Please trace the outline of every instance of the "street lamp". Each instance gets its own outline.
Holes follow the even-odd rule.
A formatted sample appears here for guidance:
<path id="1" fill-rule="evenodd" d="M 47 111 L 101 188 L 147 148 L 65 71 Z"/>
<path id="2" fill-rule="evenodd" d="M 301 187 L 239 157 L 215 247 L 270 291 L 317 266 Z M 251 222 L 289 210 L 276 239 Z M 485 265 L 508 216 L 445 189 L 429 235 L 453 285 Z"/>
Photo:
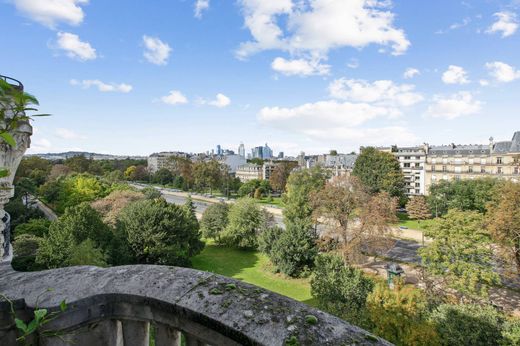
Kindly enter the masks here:
<path id="1" fill-rule="evenodd" d="M 402 267 L 395 263 L 391 263 L 391 264 L 384 265 L 387 272 L 387 282 L 390 289 L 394 289 L 395 286 L 394 282 L 395 278 L 399 279 L 404 272 L 404 271 Z"/>

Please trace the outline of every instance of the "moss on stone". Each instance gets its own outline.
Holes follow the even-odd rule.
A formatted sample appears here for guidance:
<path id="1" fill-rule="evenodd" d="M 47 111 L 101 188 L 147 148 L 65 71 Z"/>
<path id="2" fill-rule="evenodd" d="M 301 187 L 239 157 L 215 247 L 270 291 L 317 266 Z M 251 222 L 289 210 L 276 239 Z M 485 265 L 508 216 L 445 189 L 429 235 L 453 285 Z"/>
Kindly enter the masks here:
<path id="1" fill-rule="evenodd" d="M 305 322 L 308 324 L 312 325 L 316 325 L 318 321 L 318 319 L 313 315 L 306 315 L 305 318 Z"/>

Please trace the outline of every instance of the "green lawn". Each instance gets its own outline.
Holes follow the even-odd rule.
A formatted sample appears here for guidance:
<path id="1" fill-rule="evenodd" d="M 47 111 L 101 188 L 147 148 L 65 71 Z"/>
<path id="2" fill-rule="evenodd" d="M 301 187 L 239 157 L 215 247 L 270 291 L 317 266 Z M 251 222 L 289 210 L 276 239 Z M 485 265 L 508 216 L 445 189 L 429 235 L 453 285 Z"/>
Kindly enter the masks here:
<path id="1" fill-rule="evenodd" d="M 247 250 L 241 250 L 219 246 L 212 244 L 207 244 L 202 253 L 192 258 L 193 267 L 197 269 L 212 272 L 247 282 L 311 305 L 316 304 L 311 295 L 310 290 L 309 279 L 292 279 L 272 272 L 268 258 L 263 254 L 257 251 Z"/>
<path id="2" fill-rule="evenodd" d="M 267 197 L 264 197 L 255 201 L 261 204 L 272 205 L 276 206 L 283 207 L 282 200 L 282 198 L 280 197 L 272 197 L 270 202 Z"/>
<path id="3" fill-rule="evenodd" d="M 435 219 L 419 221 L 409 219 L 407 214 L 405 213 L 397 213 L 397 216 L 399 220 L 399 226 L 404 226 L 410 228 L 408 229 L 420 230 L 424 231 L 426 226 L 435 222 Z"/>

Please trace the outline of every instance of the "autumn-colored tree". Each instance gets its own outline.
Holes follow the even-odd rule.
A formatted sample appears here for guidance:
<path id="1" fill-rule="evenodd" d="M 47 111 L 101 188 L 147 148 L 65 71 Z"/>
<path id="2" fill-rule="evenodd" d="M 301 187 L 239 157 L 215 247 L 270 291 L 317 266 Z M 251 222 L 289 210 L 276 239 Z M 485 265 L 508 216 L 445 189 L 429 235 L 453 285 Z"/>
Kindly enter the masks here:
<path id="1" fill-rule="evenodd" d="M 285 161 L 278 164 L 273 171 L 269 179 L 269 182 L 274 191 L 284 192 L 286 187 L 287 181 L 293 169 L 297 166 L 297 162 L 289 161 Z"/>
<path id="2" fill-rule="evenodd" d="M 55 164 L 57 165 L 53 165 L 50 171 L 48 178 L 48 180 L 55 180 L 60 177 L 62 176 L 66 176 L 72 172 L 72 171 L 68 166 L 61 164 Z"/>
<path id="3" fill-rule="evenodd" d="M 212 194 L 213 190 L 221 186 L 223 175 L 222 165 L 216 160 L 212 160 L 207 162 L 201 161 L 194 164 L 193 169 L 194 184 L 200 189 L 204 189 L 209 188 Z"/>
<path id="4" fill-rule="evenodd" d="M 493 200 L 488 206 L 488 211 L 486 220 L 487 228 L 490 232 L 494 241 L 500 246 L 500 253 L 505 263 L 515 263 L 510 270 L 517 275 L 520 275 L 520 187 L 519 183 L 507 182 L 495 191 Z"/>
<path id="5" fill-rule="evenodd" d="M 456 294 L 461 301 L 472 300 L 479 300 L 487 298 L 489 287 L 499 282 L 499 277 L 493 266 L 493 252 L 491 246 L 490 234 L 485 230 L 483 217 L 480 213 L 473 211 L 465 211 L 451 210 L 425 231 L 425 235 L 431 238 L 432 242 L 419 250 L 426 272 L 438 280 L 437 286 L 456 290 Z"/>
<path id="6" fill-rule="evenodd" d="M 421 221 L 429 219 L 432 217 L 426 198 L 423 196 L 412 196 L 406 205 L 406 210 L 407 208 L 409 218 L 416 220 L 420 223 Z M 424 243 L 424 234 L 423 236 L 423 245 Z"/>
<path id="7" fill-rule="evenodd" d="M 145 199 L 145 196 L 140 192 L 133 191 L 129 190 L 117 190 L 112 192 L 107 196 L 101 199 L 95 201 L 90 205 L 101 214 L 104 222 L 107 224 L 114 226 L 116 225 L 117 218 L 120 212 L 130 203 Z"/>
<path id="8" fill-rule="evenodd" d="M 386 192 L 370 195 L 362 183 L 356 177 L 338 176 L 326 184 L 324 188 L 312 196 L 315 219 L 327 224 L 332 237 L 338 240 L 343 253 L 343 257 L 346 262 L 356 263 L 362 261 L 364 252 L 380 252 L 388 247 L 394 232 L 390 225 L 396 221 L 395 210 L 397 201 Z"/>

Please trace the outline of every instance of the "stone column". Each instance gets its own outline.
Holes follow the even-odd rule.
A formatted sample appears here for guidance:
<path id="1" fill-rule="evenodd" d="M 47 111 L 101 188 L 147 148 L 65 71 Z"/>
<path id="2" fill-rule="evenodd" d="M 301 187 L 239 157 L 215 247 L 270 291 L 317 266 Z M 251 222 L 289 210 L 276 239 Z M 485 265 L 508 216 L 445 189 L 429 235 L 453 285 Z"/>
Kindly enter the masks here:
<path id="1" fill-rule="evenodd" d="M 30 146 L 30 137 L 32 134 L 32 126 L 27 122 L 23 122 L 19 126 L 12 134 L 16 142 L 16 147 L 12 147 L 3 141 L 0 142 L 0 169 L 4 169 L 8 170 L 9 174 L 7 177 L 0 178 L 0 261 L 4 260 L 9 257 L 4 250 L 7 245 L 4 238 L 4 233 L 6 226 L 3 220 L 5 216 L 4 206 L 14 195 L 14 189 L 13 182 L 16 171 L 21 160 L 25 152 Z"/>

